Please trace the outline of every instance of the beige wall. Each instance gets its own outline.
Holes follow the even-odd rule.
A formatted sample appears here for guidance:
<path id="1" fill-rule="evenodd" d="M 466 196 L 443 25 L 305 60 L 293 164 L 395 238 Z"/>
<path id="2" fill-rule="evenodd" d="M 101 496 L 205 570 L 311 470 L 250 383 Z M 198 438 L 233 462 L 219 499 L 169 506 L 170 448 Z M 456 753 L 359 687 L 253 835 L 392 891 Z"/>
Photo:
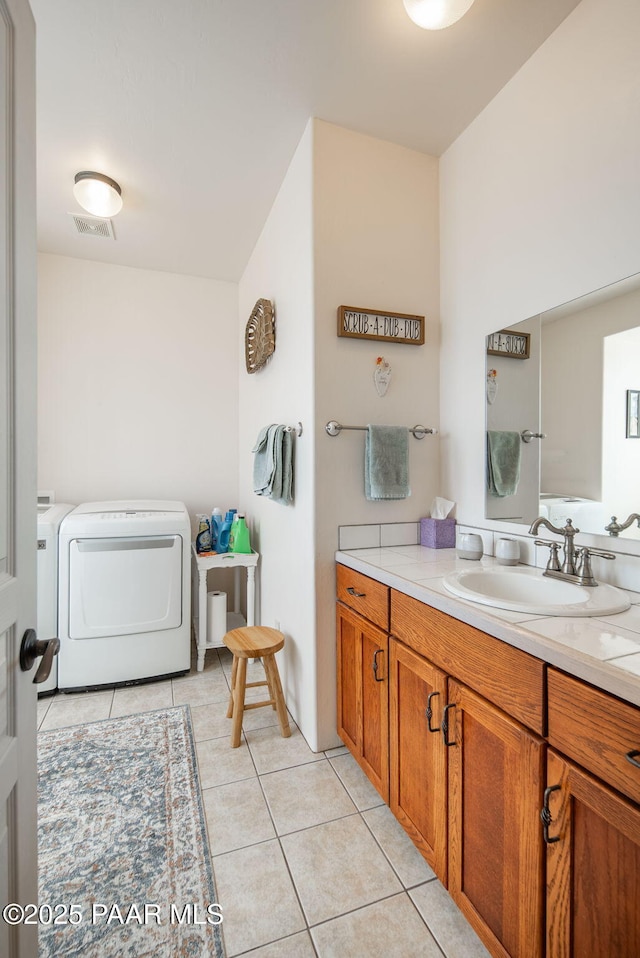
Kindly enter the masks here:
<path id="1" fill-rule="evenodd" d="M 163 498 L 184 500 L 191 514 L 237 503 L 237 286 L 224 282 L 39 254 L 38 488 L 54 489 L 58 501 L 80 502 L 124 498 Z"/>
<path id="2" fill-rule="evenodd" d="M 411 441 L 411 498 L 389 504 L 364 500 L 362 433 L 344 433 L 336 439 L 327 436 L 323 425 L 333 417 L 345 423 L 438 424 L 438 315 L 437 160 L 315 120 L 309 124 L 240 284 L 241 327 L 258 296 L 274 299 L 277 318 L 276 352 L 265 370 L 248 377 L 240 362 L 240 497 L 255 526 L 261 555 L 261 623 L 272 626 L 278 621 L 288 640 L 283 666 L 288 703 L 312 749 L 322 749 L 338 744 L 335 728 L 335 588 L 334 557 L 339 523 L 415 520 L 423 514 L 438 490 L 438 440 Z M 296 443 L 296 502 L 287 508 L 256 496 L 251 492 L 252 447 L 260 426 L 272 422 L 293 423 L 303 421 L 304 433 Z M 420 347 L 346 340 L 337 338 L 337 307 L 343 303 L 427 315 L 427 345 Z M 394 377 L 386 398 L 379 398 L 372 382 L 376 357 L 382 353 L 391 362 Z"/>
<path id="3" fill-rule="evenodd" d="M 334 419 L 350 425 L 382 424 L 439 426 L 439 333 L 438 164 L 435 158 L 321 122 L 315 121 L 314 180 L 315 312 L 316 576 L 319 728 L 322 742 L 327 742 L 335 727 L 335 583 L 334 560 L 338 524 L 414 521 L 427 514 L 433 497 L 439 493 L 439 438 L 409 439 L 411 496 L 404 501 L 370 502 L 364 498 L 364 433 L 344 432 L 334 439 L 324 433 L 325 422 Z M 426 343 L 419 346 L 338 338 L 336 310 L 341 304 L 425 315 Z M 378 396 L 373 383 L 375 360 L 382 354 L 392 365 L 392 382 L 384 399 Z"/>
<path id="4" fill-rule="evenodd" d="M 448 438 L 443 444 L 443 493 L 459 503 L 458 516 L 467 522 L 482 521 L 484 512 L 483 475 L 484 448 L 483 407 L 485 335 L 640 270 L 640 191 L 638 187 L 638 162 L 640 155 L 640 87 L 638 83 L 640 5 L 622 0 L 584 0 L 441 158 L 442 352 L 442 426 Z M 576 400 L 584 384 L 578 363 L 571 376 Z"/>
<path id="5" fill-rule="evenodd" d="M 313 338 L 312 166 L 312 123 L 308 124 L 239 285 L 240 322 L 237 334 L 240 352 L 236 372 L 239 382 L 239 485 L 241 506 L 246 511 L 252 534 L 252 546 L 261 552 L 259 579 L 260 623 L 267 626 L 278 627 L 285 633 L 286 646 L 278 661 L 288 706 L 313 748 L 317 740 L 317 719 L 314 578 L 314 533 Z M 253 447 L 261 427 L 273 423 L 294 425 L 301 420 L 303 435 L 294 441 L 295 501 L 287 506 L 253 494 Z M 244 352 L 244 329 L 254 304 L 259 297 L 272 300 L 276 311 L 276 350 L 266 366 L 250 375 L 246 372 Z"/>

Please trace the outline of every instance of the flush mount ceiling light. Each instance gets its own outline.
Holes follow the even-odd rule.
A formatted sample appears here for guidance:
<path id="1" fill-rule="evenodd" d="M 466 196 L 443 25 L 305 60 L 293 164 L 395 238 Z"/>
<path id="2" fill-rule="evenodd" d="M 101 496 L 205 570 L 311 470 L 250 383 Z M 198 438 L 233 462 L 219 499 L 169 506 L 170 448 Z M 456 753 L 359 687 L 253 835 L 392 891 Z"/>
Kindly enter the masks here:
<path id="1" fill-rule="evenodd" d="M 73 192 L 76 200 L 83 209 L 96 216 L 105 217 L 115 216 L 122 208 L 123 203 L 119 184 L 111 178 L 103 174 L 90 171 L 83 171 L 75 174 Z"/>
<path id="2" fill-rule="evenodd" d="M 453 24 L 465 14 L 473 4 L 474 0 L 403 0 L 406 11 L 410 18 L 419 26 L 425 29 L 436 30 L 445 28 Z"/>

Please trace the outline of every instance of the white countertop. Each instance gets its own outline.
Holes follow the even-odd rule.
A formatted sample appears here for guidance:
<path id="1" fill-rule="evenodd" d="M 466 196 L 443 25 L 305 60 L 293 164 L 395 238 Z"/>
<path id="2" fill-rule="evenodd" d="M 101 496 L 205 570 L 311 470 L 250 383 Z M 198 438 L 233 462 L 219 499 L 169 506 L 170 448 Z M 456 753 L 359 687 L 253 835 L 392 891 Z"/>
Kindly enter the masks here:
<path id="1" fill-rule="evenodd" d="M 416 545 L 341 551 L 336 552 L 336 561 L 506 642 L 625 700 L 640 706 L 640 593 L 625 590 L 632 604 L 628 611 L 599 618 L 545 616 L 513 612 L 478 604 L 455 597 L 444 589 L 441 578 L 448 573 L 471 565 L 471 561 L 457 558 L 454 548 L 436 550 Z M 494 557 L 483 557 L 482 565 L 495 564 Z"/>

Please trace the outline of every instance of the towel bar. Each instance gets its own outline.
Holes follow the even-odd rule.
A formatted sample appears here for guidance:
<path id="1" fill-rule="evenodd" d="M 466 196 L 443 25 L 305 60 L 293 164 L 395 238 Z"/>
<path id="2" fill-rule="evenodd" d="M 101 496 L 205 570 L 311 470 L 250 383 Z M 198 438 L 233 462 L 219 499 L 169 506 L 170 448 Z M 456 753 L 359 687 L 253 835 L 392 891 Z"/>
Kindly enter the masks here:
<path id="1" fill-rule="evenodd" d="M 325 424 L 325 430 L 329 436 L 335 437 L 339 435 L 342 430 L 351 430 L 366 431 L 368 426 L 353 426 L 343 425 L 334 420 Z M 422 439 L 428 434 L 436 435 L 439 430 L 421 425 L 416 425 L 408 429 L 416 439 Z"/>
<path id="2" fill-rule="evenodd" d="M 301 422 L 298 422 L 296 426 L 286 426 L 284 427 L 287 432 L 294 432 L 298 438 L 301 436 L 303 431 L 303 427 Z"/>
<path id="3" fill-rule="evenodd" d="M 523 442 L 528 443 L 533 439 L 543 439 L 547 438 L 546 434 L 533 432 L 528 429 L 526 429 L 521 432 L 521 438 Z"/>

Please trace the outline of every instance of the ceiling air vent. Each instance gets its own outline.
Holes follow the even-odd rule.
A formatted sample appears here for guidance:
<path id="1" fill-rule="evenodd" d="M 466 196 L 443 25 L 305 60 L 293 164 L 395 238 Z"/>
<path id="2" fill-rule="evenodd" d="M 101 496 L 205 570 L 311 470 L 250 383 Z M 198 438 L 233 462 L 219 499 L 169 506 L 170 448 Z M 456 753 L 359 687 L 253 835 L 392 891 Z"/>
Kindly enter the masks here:
<path id="1" fill-rule="evenodd" d="M 93 216 L 90 215 L 70 213 L 74 221 L 77 230 L 81 235 L 100 237 L 104 238 L 115 239 L 112 223 L 110 219 Z"/>

